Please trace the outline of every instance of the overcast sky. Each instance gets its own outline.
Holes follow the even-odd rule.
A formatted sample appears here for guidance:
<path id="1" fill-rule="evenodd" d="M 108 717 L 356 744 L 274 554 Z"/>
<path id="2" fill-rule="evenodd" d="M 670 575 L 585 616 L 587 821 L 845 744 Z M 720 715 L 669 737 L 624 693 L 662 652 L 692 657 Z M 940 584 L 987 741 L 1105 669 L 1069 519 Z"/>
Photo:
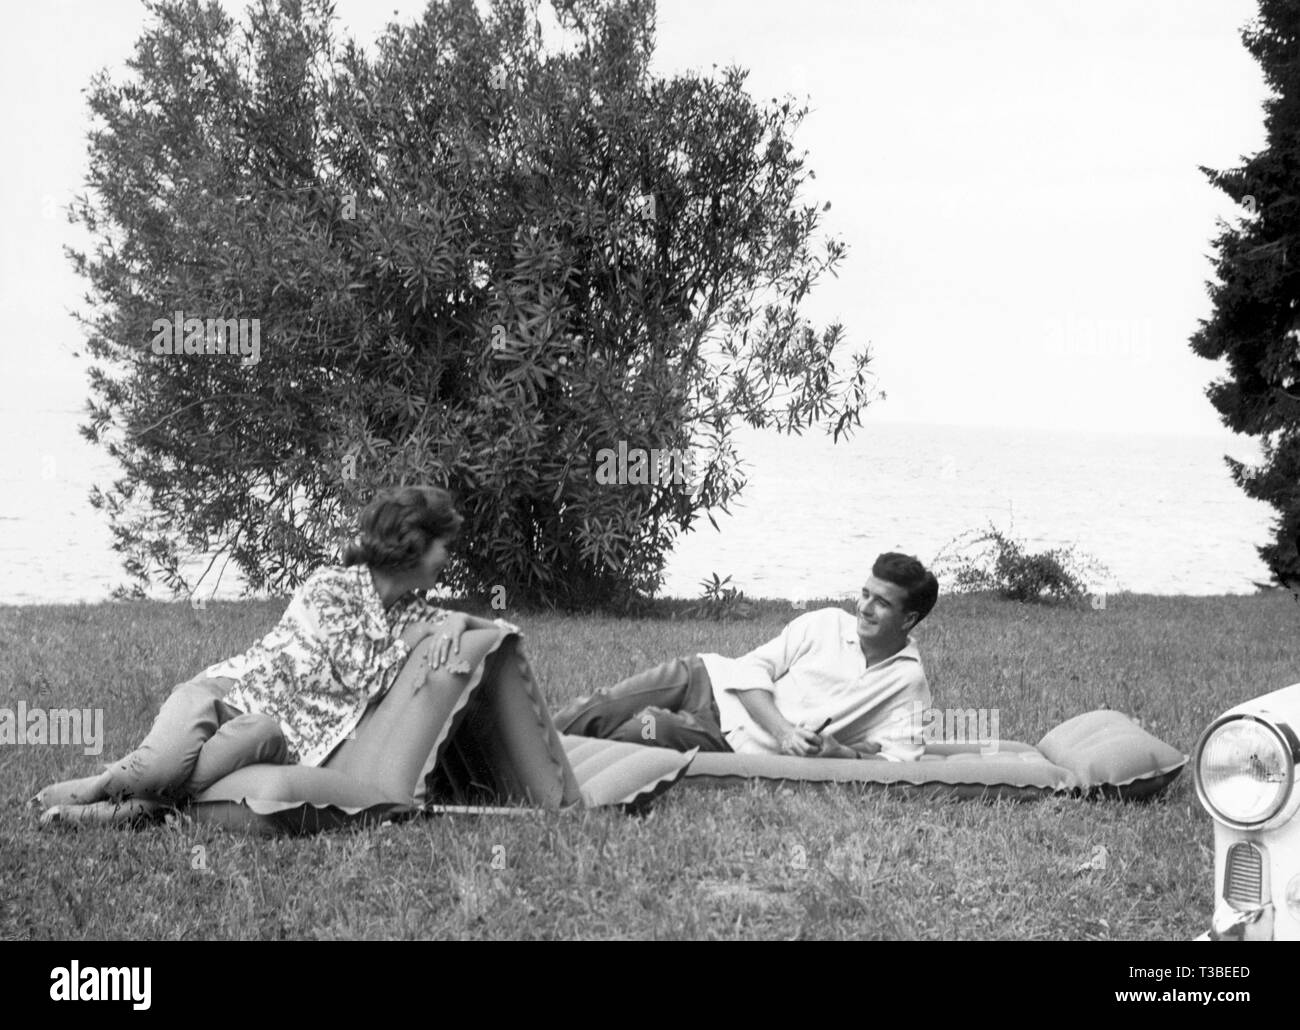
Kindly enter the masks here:
<path id="1" fill-rule="evenodd" d="M 843 320 L 850 340 L 871 343 L 886 400 L 869 419 L 1211 435 L 1220 425 L 1203 392 L 1217 369 L 1190 352 L 1186 339 L 1210 309 L 1204 286 L 1215 219 L 1241 214 L 1201 176 L 1197 165 L 1227 168 L 1262 145 L 1263 76 L 1240 42 L 1240 29 L 1255 13 L 1249 0 L 889 0 L 662 0 L 659 6 L 657 66 L 661 74 L 733 63 L 749 68 L 755 97 L 809 93 L 814 110 L 798 138 L 817 174 L 815 200 L 833 202 L 827 225 L 850 245 L 839 280 L 825 282 L 808 307 L 810 315 Z M 9 8 L 0 45 L 0 128 L 7 158 L 0 166 L 4 234 L 0 268 L 1 406 L 79 409 L 86 394 L 79 327 L 67 314 L 84 291 L 61 252 L 73 232 L 57 211 L 82 184 L 88 117 L 81 92 L 97 68 L 119 69 L 141 30 L 145 9 L 131 0 L 59 1 Z M 340 30 L 369 43 L 388 20 L 411 21 L 425 5 L 411 0 L 339 0 Z"/>

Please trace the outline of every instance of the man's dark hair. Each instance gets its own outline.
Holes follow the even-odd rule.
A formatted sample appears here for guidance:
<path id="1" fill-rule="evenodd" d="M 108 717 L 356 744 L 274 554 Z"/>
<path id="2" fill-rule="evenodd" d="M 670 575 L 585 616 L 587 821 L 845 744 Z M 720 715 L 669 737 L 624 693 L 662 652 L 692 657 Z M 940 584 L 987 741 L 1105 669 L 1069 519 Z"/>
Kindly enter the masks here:
<path id="1" fill-rule="evenodd" d="M 906 592 L 905 610 L 918 612 L 918 623 L 930 613 L 936 603 L 939 589 L 936 577 L 914 557 L 894 552 L 887 552 L 878 556 L 871 570 L 873 576 L 903 588 Z"/>

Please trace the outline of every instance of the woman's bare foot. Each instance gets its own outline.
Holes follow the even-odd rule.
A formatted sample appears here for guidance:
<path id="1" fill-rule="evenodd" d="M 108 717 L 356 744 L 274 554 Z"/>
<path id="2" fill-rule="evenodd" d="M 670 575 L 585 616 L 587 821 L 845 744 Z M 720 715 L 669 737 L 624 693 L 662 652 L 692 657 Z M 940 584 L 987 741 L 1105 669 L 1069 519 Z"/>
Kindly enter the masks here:
<path id="1" fill-rule="evenodd" d="M 46 809 L 66 805 L 88 805 L 108 799 L 107 785 L 109 773 L 105 772 L 93 776 L 58 782 L 45 788 L 37 794 L 33 800 L 39 808 Z"/>
<path id="2" fill-rule="evenodd" d="M 154 819 L 168 806 L 158 801 L 142 799 L 130 799 L 121 802 L 103 801 L 90 804 L 68 804 L 52 806 L 43 813 L 40 820 L 41 828 L 92 826 L 125 826 Z"/>

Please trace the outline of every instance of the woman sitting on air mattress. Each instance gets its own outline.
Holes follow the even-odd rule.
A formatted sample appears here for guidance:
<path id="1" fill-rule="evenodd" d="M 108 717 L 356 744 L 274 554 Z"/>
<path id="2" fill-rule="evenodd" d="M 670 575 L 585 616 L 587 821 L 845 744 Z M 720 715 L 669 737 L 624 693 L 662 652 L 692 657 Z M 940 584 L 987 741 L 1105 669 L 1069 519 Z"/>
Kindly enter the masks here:
<path id="1" fill-rule="evenodd" d="M 404 487 L 379 493 L 361 514 L 359 536 L 344 552 L 343 566 L 319 568 L 298 588 L 277 627 L 245 653 L 212 666 L 172 691 L 140 746 L 98 775 L 53 784 L 33 799 L 44 811 L 41 825 L 127 822 L 137 814 L 127 800 L 176 803 L 194 796 L 235 770 L 254 763 L 321 765 L 357 726 L 371 701 L 387 692 L 422 639 L 439 637 L 430 650 L 430 667 L 439 668 L 459 651 L 461 634 L 470 629 L 496 628 L 495 623 L 435 607 L 421 592 L 435 586 L 463 520 L 446 491 L 435 487 Z"/>

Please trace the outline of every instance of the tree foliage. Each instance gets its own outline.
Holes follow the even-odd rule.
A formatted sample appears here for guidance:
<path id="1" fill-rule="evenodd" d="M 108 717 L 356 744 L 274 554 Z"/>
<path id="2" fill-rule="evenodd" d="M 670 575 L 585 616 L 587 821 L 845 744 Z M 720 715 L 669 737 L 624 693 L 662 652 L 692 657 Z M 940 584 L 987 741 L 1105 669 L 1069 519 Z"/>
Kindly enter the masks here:
<path id="1" fill-rule="evenodd" d="M 1300 8 L 1291 0 L 1260 0 L 1258 19 L 1242 33 L 1245 45 L 1260 64 L 1273 95 L 1265 103 L 1266 146 L 1237 169 L 1222 170 L 1202 169 L 1214 184 L 1246 210 L 1240 225 L 1222 223 L 1214 244 L 1217 281 L 1208 285 L 1214 311 L 1191 340 L 1192 349 L 1203 358 L 1226 361 L 1226 374 L 1209 388 L 1208 395 L 1226 425 L 1236 432 L 1261 438 L 1262 461 L 1255 467 L 1227 458 L 1235 481 L 1249 495 L 1275 508 L 1274 539 L 1258 551 L 1276 579 L 1283 582 L 1300 580 L 1300 250 Z"/>
<path id="2" fill-rule="evenodd" d="M 556 2 L 553 25 L 524 0 L 501 0 L 483 17 L 471 0 L 433 1 L 415 25 L 390 25 L 372 55 L 336 36 L 329 3 L 261 0 L 238 25 L 214 3 L 156 1 L 123 83 L 100 74 L 91 91 L 89 191 L 74 207 L 96 245 L 71 257 L 90 286 L 85 322 L 93 367 L 87 437 L 104 442 L 123 474 L 91 500 L 106 512 L 135 588 L 156 579 L 187 590 L 187 563 L 201 553 L 234 562 L 251 588 L 287 588 L 336 554 L 359 509 L 380 485 L 426 481 L 453 489 L 468 520 L 447 580 L 467 594 L 503 585 L 511 601 L 612 605 L 655 590 L 674 536 L 732 500 L 745 484 L 731 434 L 741 422 L 795 433 L 817 425 L 838 436 L 852 430 L 873 394 L 865 350 L 845 356 L 838 323 L 818 328 L 800 313 L 805 296 L 843 258 L 843 244 L 820 230 L 824 208 L 803 197 L 811 173 L 792 138 L 806 110 L 787 100 L 758 105 L 747 93 L 742 69 L 661 77 L 651 73 L 655 8 L 644 0 Z M 155 354 L 158 319 L 257 319 L 261 360 L 208 352 L 211 334 L 188 341 L 204 353 Z M 594 476 L 601 452 L 619 447 L 689 454 L 692 477 L 609 485 Z"/>

